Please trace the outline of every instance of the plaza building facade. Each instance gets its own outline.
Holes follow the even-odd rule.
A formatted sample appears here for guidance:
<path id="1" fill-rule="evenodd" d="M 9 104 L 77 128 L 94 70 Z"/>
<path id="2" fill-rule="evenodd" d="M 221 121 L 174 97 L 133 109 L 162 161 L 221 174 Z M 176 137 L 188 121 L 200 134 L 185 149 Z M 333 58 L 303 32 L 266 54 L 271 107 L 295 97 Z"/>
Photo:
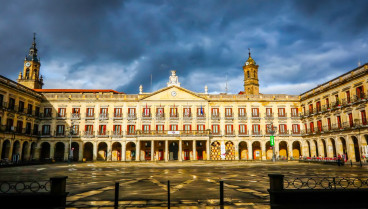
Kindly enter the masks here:
<path id="1" fill-rule="evenodd" d="M 259 94 L 258 66 L 250 54 L 243 67 L 244 81 L 244 90 L 236 94 L 209 94 L 206 86 L 203 92 L 193 92 L 181 86 L 176 71 L 171 71 L 166 87 L 153 92 L 144 92 L 141 85 L 137 90 L 138 94 L 127 94 L 113 90 L 67 89 L 43 89 L 43 80 L 40 74 L 40 62 L 37 56 L 35 39 L 24 63 L 24 69 L 19 75 L 17 83 L 5 78 L 1 79 L 0 92 L 3 106 L 1 123 L 5 128 L 1 129 L 0 142 L 1 159 L 11 159 L 15 156 L 23 160 L 41 160 L 52 159 L 62 161 L 69 159 L 76 161 L 92 161 L 96 160 L 117 161 L 224 160 L 268 160 L 272 158 L 272 148 L 270 142 L 271 130 L 277 128 L 274 147 L 276 156 L 285 159 L 299 158 L 301 156 L 334 156 L 340 153 L 347 153 L 348 158 L 354 161 L 359 161 L 366 145 L 365 112 L 366 105 L 367 65 L 362 66 L 340 77 L 325 84 L 300 95 L 270 94 Z M 332 103 L 336 93 L 341 95 L 348 90 L 352 92 L 356 88 L 360 89 L 357 98 L 351 96 L 351 103 L 341 99 L 341 107 L 325 110 L 322 101 L 328 97 Z M 30 114 L 26 115 L 22 109 L 11 110 L 9 103 L 29 106 Z M 331 131 L 322 132 L 329 117 L 331 121 Z M 336 128 L 336 115 L 340 115 L 341 128 Z M 349 128 L 346 117 L 351 117 L 354 122 Z M 319 102 L 321 110 L 314 104 Z"/>

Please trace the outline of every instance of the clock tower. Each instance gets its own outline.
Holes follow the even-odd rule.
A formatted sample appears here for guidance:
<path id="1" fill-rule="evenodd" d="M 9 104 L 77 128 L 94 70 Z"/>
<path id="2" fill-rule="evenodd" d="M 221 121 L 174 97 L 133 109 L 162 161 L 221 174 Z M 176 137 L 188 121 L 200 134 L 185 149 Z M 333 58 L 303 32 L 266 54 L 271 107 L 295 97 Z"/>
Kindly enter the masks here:
<path id="1" fill-rule="evenodd" d="M 259 89 L 258 70 L 258 66 L 251 56 L 250 49 L 249 51 L 249 57 L 243 67 L 244 75 L 244 94 L 257 95 L 259 95 Z"/>
<path id="2" fill-rule="evenodd" d="M 41 75 L 40 77 L 40 69 L 41 63 L 40 65 L 40 60 L 37 55 L 36 41 L 35 37 L 35 33 L 34 32 L 33 42 L 28 54 L 25 58 L 24 63 L 23 72 L 20 72 L 18 77 L 17 82 L 23 85 L 32 89 L 42 89 L 43 83 L 43 79 Z"/>

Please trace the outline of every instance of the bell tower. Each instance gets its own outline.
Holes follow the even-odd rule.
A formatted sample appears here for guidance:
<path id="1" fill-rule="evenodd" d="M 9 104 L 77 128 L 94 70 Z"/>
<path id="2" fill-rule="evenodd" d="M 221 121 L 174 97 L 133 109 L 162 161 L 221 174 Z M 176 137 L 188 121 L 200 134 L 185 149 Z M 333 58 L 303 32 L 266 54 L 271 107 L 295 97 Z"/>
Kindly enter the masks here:
<path id="1" fill-rule="evenodd" d="M 243 65 L 244 77 L 244 94 L 257 95 L 259 95 L 259 89 L 258 70 L 258 66 L 251 56 L 250 49 L 249 50 L 249 57 L 245 63 L 244 67 Z"/>
<path id="2" fill-rule="evenodd" d="M 41 75 L 40 77 L 40 69 L 41 63 L 40 65 L 40 60 L 37 55 L 37 53 L 35 33 L 34 32 L 33 42 L 31 47 L 30 47 L 28 55 L 25 58 L 24 63 L 24 67 L 23 72 L 20 72 L 18 77 L 17 82 L 23 85 L 32 89 L 42 89 L 43 83 L 43 79 Z"/>

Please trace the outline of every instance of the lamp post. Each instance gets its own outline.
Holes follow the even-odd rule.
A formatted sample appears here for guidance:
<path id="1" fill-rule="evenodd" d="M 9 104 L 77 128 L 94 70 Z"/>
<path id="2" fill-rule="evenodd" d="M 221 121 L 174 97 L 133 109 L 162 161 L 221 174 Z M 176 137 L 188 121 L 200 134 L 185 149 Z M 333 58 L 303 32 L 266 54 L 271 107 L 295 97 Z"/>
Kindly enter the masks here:
<path id="1" fill-rule="evenodd" d="M 73 123 L 72 121 L 69 132 L 70 136 L 69 150 L 69 154 L 68 161 L 71 162 L 73 157 L 72 147 L 72 143 L 73 127 Z"/>
<path id="2" fill-rule="evenodd" d="M 275 150 L 275 144 L 274 135 L 277 131 L 277 127 L 273 127 L 273 122 L 271 122 L 271 124 L 267 129 L 268 133 L 270 133 L 271 134 L 270 139 L 270 144 L 272 147 L 273 154 L 272 155 L 272 161 L 274 162 L 276 161 Z"/>

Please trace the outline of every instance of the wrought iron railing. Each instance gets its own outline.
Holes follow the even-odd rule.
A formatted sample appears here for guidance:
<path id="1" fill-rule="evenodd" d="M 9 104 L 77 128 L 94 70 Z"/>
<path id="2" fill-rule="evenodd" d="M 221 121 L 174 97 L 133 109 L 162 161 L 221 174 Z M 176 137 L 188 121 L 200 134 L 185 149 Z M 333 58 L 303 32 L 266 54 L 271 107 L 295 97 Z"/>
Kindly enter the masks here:
<path id="1" fill-rule="evenodd" d="M 365 188 L 364 189 L 368 188 L 368 178 L 340 177 L 316 177 L 304 176 L 300 176 L 298 177 L 285 177 L 284 180 L 284 189 L 361 189 Z"/>
<path id="2" fill-rule="evenodd" d="M 49 192 L 51 184 L 50 181 L 26 181 L 28 182 L 22 181 L 0 181 L 0 193 L 30 193 Z"/>

